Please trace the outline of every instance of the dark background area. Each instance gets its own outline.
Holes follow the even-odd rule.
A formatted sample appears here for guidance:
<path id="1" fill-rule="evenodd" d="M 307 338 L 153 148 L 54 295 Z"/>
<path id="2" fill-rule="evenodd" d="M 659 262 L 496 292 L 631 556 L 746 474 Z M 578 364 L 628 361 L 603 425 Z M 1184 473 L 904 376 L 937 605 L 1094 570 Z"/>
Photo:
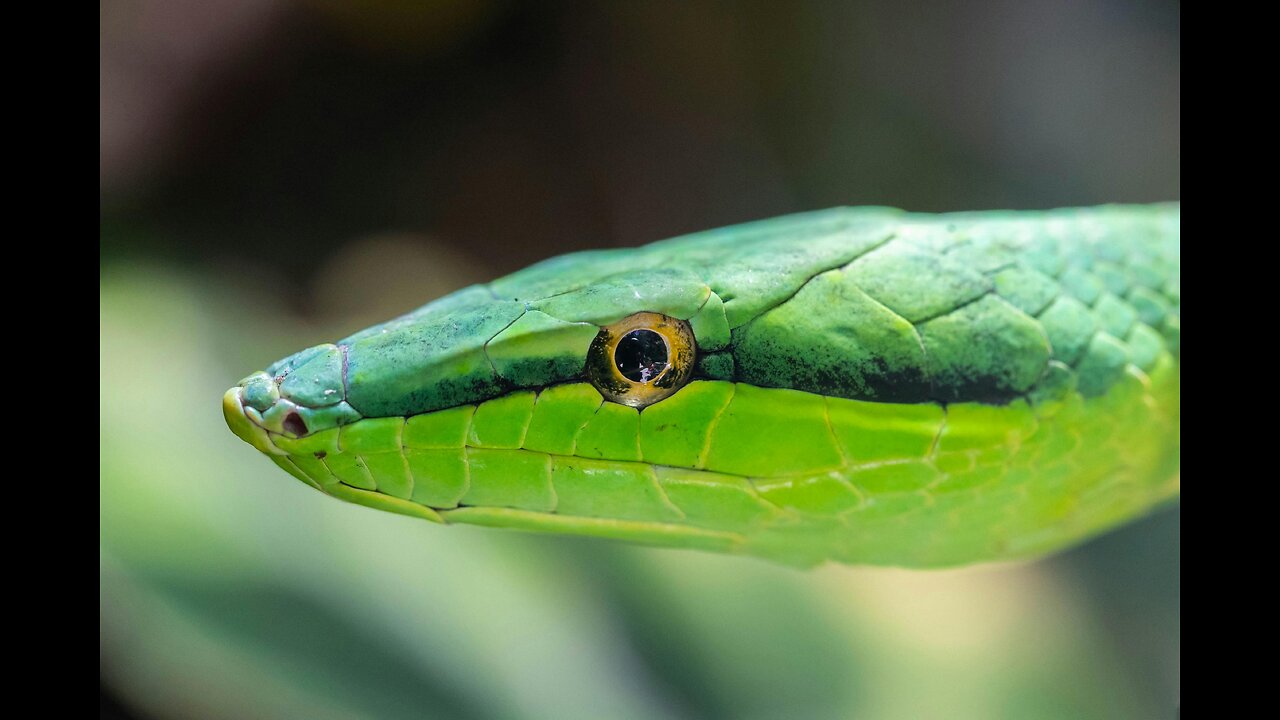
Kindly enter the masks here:
<path id="1" fill-rule="evenodd" d="M 1179 21 L 1177 4 L 1142 2 L 521 3 L 484 0 L 429 2 L 184 2 L 104 4 L 102 23 L 102 209 L 104 255 L 147 251 L 191 263 L 251 257 L 299 281 L 351 237 L 383 232 L 429 233 L 503 274 L 560 251 L 601 246 L 627 246 L 723 224 L 834 205 L 883 204 L 921 211 L 1040 207 L 1168 200 L 1179 198 Z"/>
<path id="2" fill-rule="evenodd" d="M 884 204 L 922 212 L 1177 200 L 1180 196 L 1180 6 L 1168 2 L 1056 1 L 965 3 L 867 2 L 564 2 L 363 0 L 127 0 L 100 5 L 101 261 L 104 311 L 102 353 L 103 390 L 103 717 L 204 717 L 213 700 L 177 706 L 146 689 L 170 682 L 161 662 L 134 659 L 162 633 L 115 611 L 122 598 L 157 597 L 178 616 L 221 628 L 256 616 L 212 591 L 195 552 L 159 558 L 179 532 L 135 520 L 167 512 L 160 499 L 133 514 L 136 496 L 155 449 L 125 444 L 118 417 L 146 417 L 152 408 L 116 401 L 141 393 L 116 371 L 134 361 L 218 348 L 213 391 L 299 347 L 337 337 L 472 282 L 488 280 L 557 253 L 586 248 L 628 246 L 720 225 L 838 205 Z M 1074 654 L 1117 685 L 1094 688 L 1061 669 L 1049 674 L 1091 699 L 1041 714 L 1047 686 L 1014 682 L 993 701 L 1008 717 L 1069 717 L 1082 708 L 1106 707 L 1116 716 L 1170 717 L 1178 698 L 1179 522 L 1176 508 L 1035 567 L 1065 587 L 1105 649 Z M 673 717 L 732 717 L 750 683 L 727 683 L 716 663 L 655 639 L 650 602 L 643 597 L 614 611 L 645 679 L 661 689 Z M 629 584 L 603 568 L 650 562 L 648 553 L 518 536 L 501 551 L 568 559 L 578 572 L 600 567 L 598 595 L 618 600 Z M 450 685 L 441 715 L 489 717 Z M 139 338 L 175 336 L 175 327 L 200 328 L 200 344 L 142 344 Z M 192 313 L 145 320 L 175 299 L 190 298 Z M 376 717 L 398 715 L 353 695 L 343 701 Z M 799 639 L 790 658 L 803 663 L 821 643 L 816 629 L 812 646 Z M 815 589 L 787 574 L 804 593 L 830 592 L 830 573 Z M 386 668 L 413 668 L 415 663 L 387 650 Z M 331 627 L 339 611 L 325 605 L 314 627 Z M 220 680 L 201 691 L 233 693 L 239 685 Z M 268 465 L 254 483 L 284 483 Z M 265 602 L 261 618 L 290 616 Z M 172 473 L 146 486 L 164 493 Z M 218 531 L 243 534 L 237 518 Z"/>

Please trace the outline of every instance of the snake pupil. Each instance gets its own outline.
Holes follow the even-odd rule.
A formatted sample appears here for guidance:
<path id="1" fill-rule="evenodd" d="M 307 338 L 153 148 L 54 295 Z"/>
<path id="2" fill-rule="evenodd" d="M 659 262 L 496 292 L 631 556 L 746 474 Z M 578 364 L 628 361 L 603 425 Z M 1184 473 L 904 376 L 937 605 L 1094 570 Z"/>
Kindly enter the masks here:
<path id="1" fill-rule="evenodd" d="M 668 350 L 666 341 L 656 332 L 644 329 L 637 329 L 626 334 L 617 344 L 614 355 L 614 359 L 620 373 L 630 381 L 640 383 L 650 383 L 668 368 Z"/>

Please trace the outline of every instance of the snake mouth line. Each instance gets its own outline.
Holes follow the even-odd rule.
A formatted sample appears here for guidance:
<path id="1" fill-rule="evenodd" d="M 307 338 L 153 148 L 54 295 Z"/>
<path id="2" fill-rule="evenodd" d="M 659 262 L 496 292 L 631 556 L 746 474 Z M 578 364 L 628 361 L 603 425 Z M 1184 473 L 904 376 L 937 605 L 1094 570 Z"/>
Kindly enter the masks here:
<path id="1" fill-rule="evenodd" d="M 471 505 L 459 502 L 448 507 L 435 507 L 375 490 L 356 487 L 334 476 L 323 462 L 332 456 L 327 449 L 299 453 L 298 449 L 286 450 L 277 445 L 283 438 L 283 444 L 307 438 L 292 439 L 262 427 L 245 410 L 242 387 L 228 389 L 223 398 L 224 417 L 233 433 L 264 453 L 278 466 L 314 488 L 332 496 L 360 505 L 444 524 L 462 524 L 510 528 L 533 532 L 589 535 L 660 546 L 697 547 L 719 552 L 736 552 L 747 540 L 738 533 L 680 524 L 684 515 L 677 510 L 670 521 L 593 517 L 562 513 L 557 510 L 541 511 L 518 508 Z M 320 478 L 317 468 L 327 470 Z"/>

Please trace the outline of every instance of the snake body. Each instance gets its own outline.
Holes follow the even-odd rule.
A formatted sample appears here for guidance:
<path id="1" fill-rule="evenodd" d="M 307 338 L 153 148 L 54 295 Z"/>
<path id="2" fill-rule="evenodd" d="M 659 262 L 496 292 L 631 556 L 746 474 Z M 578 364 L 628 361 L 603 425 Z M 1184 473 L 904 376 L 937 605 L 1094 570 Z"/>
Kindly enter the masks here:
<path id="1" fill-rule="evenodd" d="M 1180 208 L 1175 204 L 919 215 L 886 208 L 842 208 L 770 219 L 661 241 L 641 248 L 582 252 L 553 258 L 485 285 L 471 286 L 337 342 L 308 348 L 248 377 L 223 396 L 230 429 L 301 481 L 340 499 L 434 521 L 598 536 L 642 543 L 750 554 L 804 567 L 824 561 L 930 567 L 1035 556 L 1070 545 L 1177 498 L 1180 486 L 1179 341 Z M 620 350 L 628 339 L 658 347 L 653 380 L 642 343 L 634 362 Z M 629 380 L 609 372 L 643 364 Z M 693 339 L 682 349 L 676 330 Z"/>

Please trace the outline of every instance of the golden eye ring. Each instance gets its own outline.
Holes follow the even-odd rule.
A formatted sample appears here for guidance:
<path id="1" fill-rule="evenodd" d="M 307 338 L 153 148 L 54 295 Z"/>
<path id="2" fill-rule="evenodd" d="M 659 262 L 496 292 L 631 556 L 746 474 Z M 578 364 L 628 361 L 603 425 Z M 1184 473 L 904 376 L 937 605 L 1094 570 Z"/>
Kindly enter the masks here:
<path id="1" fill-rule="evenodd" d="M 638 312 L 600 329 L 588 350 L 585 370 L 588 378 L 606 400 L 641 409 L 672 395 L 689 381 L 696 363 L 697 348 L 694 334 L 688 322 L 657 313 Z"/>

